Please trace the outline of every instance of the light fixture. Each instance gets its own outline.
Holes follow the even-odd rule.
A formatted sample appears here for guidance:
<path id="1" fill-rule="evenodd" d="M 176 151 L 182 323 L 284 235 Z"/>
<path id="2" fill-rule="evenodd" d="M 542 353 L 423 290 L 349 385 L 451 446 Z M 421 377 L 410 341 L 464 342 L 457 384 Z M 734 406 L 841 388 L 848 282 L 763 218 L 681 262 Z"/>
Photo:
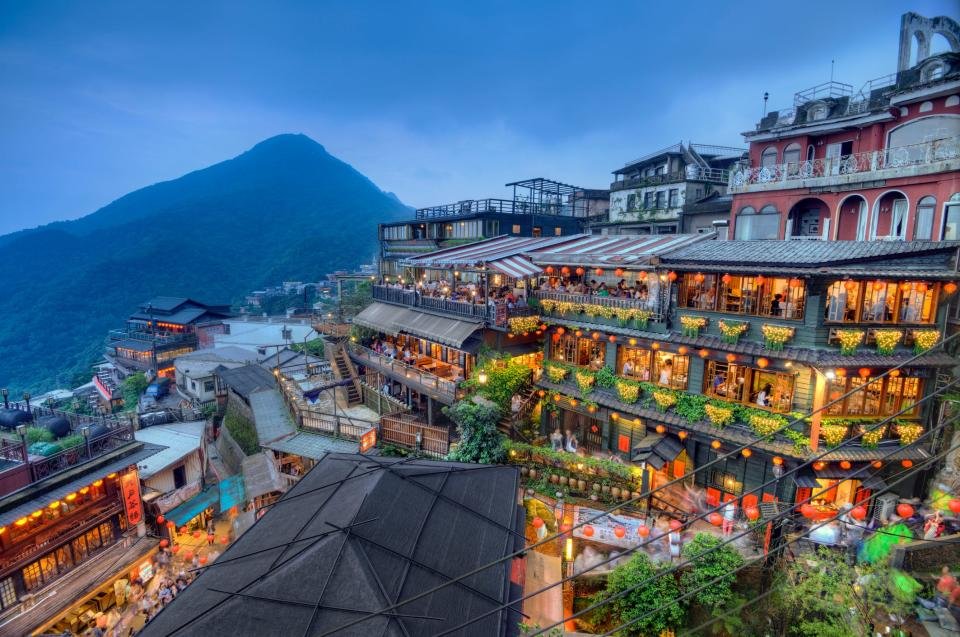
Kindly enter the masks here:
<path id="1" fill-rule="evenodd" d="M 830 369 L 824 373 L 825 377 L 829 380 L 833 380 L 836 378 L 836 374 L 834 370 Z"/>
<path id="2" fill-rule="evenodd" d="M 487 372 L 481 371 L 478 375 L 478 381 L 481 385 L 485 385 L 488 381 L 488 377 L 486 373 Z"/>

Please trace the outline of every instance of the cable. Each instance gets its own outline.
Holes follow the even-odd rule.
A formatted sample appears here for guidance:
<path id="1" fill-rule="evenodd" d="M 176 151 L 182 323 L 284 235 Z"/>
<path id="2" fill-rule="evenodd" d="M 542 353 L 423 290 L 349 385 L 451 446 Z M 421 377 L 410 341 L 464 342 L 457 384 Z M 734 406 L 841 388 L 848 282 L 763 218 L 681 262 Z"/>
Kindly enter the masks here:
<path id="1" fill-rule="evenodd" d="M 663 535 L 656 538 L 650 538 L 633 547 L 627 549 L 616 556 L 595 564 L 588 569 L 562 579 L 538 590 L 511 601 L 512 604 L 518 601 L 523 601 L 582 575 L 590 570 L 617 560 L 646 546 L 654 541 L 662 539 Z M 541 634 L 554 627 L 561 625 L 566 621 L 577 617 L 615 599 L 627 594 L 650 580 L 646 580 L 607 599 L 592 605 L 559 622 L 546 627 L 534 634 Z M 753 532 L 749 530 L 735 534 L 709 550 L 690 558 L 686 563 L 682 562 L 657 575 L 660 576 L 673 572 L 695 560 L 699 559 L 713 551 Z M 796 502 L 787 510 L 770 519 L 771 520 L 789 517 L 796 506 L 812 501 L 812 495 L 801 502 Z M 439 635 L 436 637 L 456 631 L 493 613 L 489 611 Z M 922 440 L 936 431 L 946 426 L 946 422 L 923 434 L 908 446 L 917 444 Z M 864 471 L 870 466 L 868 465 L 859 469 L 848 477 L 852 478 Z M 886 458 L 897 453 L 900 447 L 882 457 Z M 701 514 L 698 519 L 710 513 Z M 770 481 L 775 482 L 783 477 Z M 762 489 L 765 484 L 758 489 Z"/>
<path id="2" fill-rule="evenodd" d="M 602 634 L 601 637 L 607 637 L 634 624 L 667 607 L 674 605 L 709 586 L 722 580 L 731 574 L 736 573 L 753 563 L 745 561 L 745 564 L 730 572 L 713 579 L 709 582 L 672 600 L 666 604 L 658 607 L 642 615 L 620 625 Z M 870 499 L 877 497 L 881 492 L 889 490 L 893 486 L 907 479 L 913 471 L 919 470 L 922 466 L 938 460 L 954 449 L 960 448 L 960 443 L 947 450 L 929 458 L 920 465 L 906 469 L 902 473 L 902 477 L 892 483 L 883 490 L 871 495 Z M 595 607 L 612 600 L 650 581 L 649 579 L 600 603 L 593 605 Z M 810 531 L 818 529 L 836 520 L 837 515 L 812 527 Z M 676 569 L 670 569 L 657 575 L 658 576 L 667 575 L 671 571 Z M 782 546 L 786 546 L 801 539 L 799 538 L 787 542 Z M 564 619 L 575 618 L 576 614 Z M 705 551 L 702 555 L 706 554 L 710 551 Z M 691 558 L 691 561 L 700 557 L 696 558 Z M 534 634 L 543 634 L 540 632 Z"/>
<path id="3" fill-rule="evenodd" d="M 627 504 L 638 501 L 662 490 L 735 455 L 749 446 L 749 442 L 724 455 L 720 455 L 715 459 L 698 468 L 693 472 L 668 482 L 646 493 L 630 499 L 596 515 L 574 525 L 571 529 L 581 527 L 604 517 L 613 511 Z M 385 610 L 389 612 L 404 604 L 421 599 L 439 590 L 450 583 L 470 577 L 502 562 L 522 555 L 528 550 L 538 547 L 559 537 L 557 533 L 529 546 L 455 578 L 450 582 L 441 584 L 395 604 Z M 857 388 L 850 391 L 812 411 L 811 415 L 822 411 L 856 393 L 861 390 Z M 372 613 L 364 617 L 358 618 L 347 623 L 330 632 L 324 634 L 329 635 L 376 616 L 378 613 Z M 919 358 L 924 354 L 917 354 L 898 365 L 881 374 L 878 378 L 882 378 L 888 375 L 895 369 L 899 369 Z M 919 404 L 943 392 L 946 387 L 920 399 L 914 404 Z M 787 428 L 803 419 L 796 419 L 769 434 L 772 435 Z M 895 415 L 887 418 L 874 426 L 877 428 L 907 410 L 903 409 Z M 940 341 L 937 346 L 942 346 L 955 338 L 960 337 L 960 333 Z M 852 438 L 836 448 L 842 447 L 852 442 Z M 792 473 L 807 463 L 803 463 L 788 473 Z M 816 458 L 823 457 L 837 448 L 824 453 Z M 706 513 L 718 511 L 720 506 Z M 957 384 L 955 380 L 947 387 Z M 782 477 L 768 483 L 779 481 Z"/>

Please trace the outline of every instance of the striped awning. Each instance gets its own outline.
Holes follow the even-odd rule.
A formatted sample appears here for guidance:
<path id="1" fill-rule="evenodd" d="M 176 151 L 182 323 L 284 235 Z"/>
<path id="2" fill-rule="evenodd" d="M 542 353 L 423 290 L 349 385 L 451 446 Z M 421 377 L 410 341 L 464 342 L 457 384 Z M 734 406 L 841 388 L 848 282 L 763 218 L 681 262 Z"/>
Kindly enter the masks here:
<path id="1" fill-rule="evenodd" d="M 473 267 L 515 257 L 534 251 L 574 241 L 586 235 L 571 235 L 560 237 L 526 237 L 502 236 L 473 243 L 423 254 L 403 260 L 401 264 L 410 267 L 435 268 L 462 267 Z"/>
<path id="2" fill-rule="evenodd" d="M 402 318 L 396 322 L 397 330 L 460 349 L 472 334 L 483 327 L 482 323 L 455 319 L 437 315 L 410 310 Z"/>
<path id="3" fill-rule="evenodd" d="M 534 276 L 538 274 L 542 271 L 541 267 L 533 263 L 525 257 L 517 256 L 501 259 L 487 263 L 487 267 L 510 277 L 519 279 Z"/>
<path id="4" fill-rule="evenodd" d="M 528 252 L 527 256 L 537 265 L 582 265 L 591 266 L 614 265 L 640 265 L 649 264 L 652 258 L 691 244 L 712 238 L 712 235 L 672 235 L 618 236 L 600 235 L 582 236 L 577 240 Z"/>

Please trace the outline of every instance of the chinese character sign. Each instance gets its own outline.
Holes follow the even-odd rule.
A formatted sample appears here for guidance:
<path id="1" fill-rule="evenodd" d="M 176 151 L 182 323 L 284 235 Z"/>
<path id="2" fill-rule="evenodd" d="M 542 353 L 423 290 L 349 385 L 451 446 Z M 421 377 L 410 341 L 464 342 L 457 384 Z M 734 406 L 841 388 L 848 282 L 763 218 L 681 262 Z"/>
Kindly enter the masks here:
<path id="1" fill-rule="evenodd" d="M 376 445 L 377 436 L 377 432 L 375 428 L 368 429 L 368 431 L 361 435 L 359 449 L 360 453 L 364 453 Z"/>
<path id="2" fill-rule="evenodd" d="M 128 525 L 132 526 L 141 522 L 143 518 L 142 504 L 140 494 L 138 473 L 135 471 L 130 471 L 121 476 L 120 482 L 121 492 L 124 504 L 126 517 Z"/>

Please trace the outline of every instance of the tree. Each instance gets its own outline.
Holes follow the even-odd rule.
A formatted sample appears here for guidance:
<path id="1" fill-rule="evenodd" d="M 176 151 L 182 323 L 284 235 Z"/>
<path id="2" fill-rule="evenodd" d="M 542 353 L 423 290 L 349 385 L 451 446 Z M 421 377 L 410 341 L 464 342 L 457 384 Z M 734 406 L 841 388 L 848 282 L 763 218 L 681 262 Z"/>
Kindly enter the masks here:
<path id="1" fill-rule="evenodd" d="M 744 559 L 730 544 L 722 545 L 723 540 L 715 535 L 698 532 L 693 539 L 683 547 L 682 554 L 683 560 L 692 561 L 691 566 L 682 572 L 680 581 L 684 594 L 705 587 L 690 596 L 690 600 L 706 608 L 722 607 L 728 605 L 734 594 L 732 588 L 736 580 L 736 569 L 743 565 Z M 720 576 L 724 577 L 713 584 L 707 584 Z"/>
<path id="2" fill-rule="evenodd" d="M 510 409 L 512 398 L 532 379 L 532 370 L 525 364 L 508 360 L 492 359 L 485 362 L 474 372 L 469 380 L 461 383 L 461 387 L 468 391 L 474 392 L 494 402 L 502 409 L 506 410 Z M 487 378 L 485 383 L 479 383 L 479 373 L 485 374 Z"/>
<path id="3" fill-rule="evenodd" d="M 450 460 L 491 464 L 504 462 L 506 457 L 502 434 L 496 429 L 501 413 L 496 405 L 481 399 L 465 399 L 444 410 L 457 426 L 460 437 L 458 445 L 450 454 Z"/>
<path id="4" fill-rule="evenodd" d="M 144 392 L 149 384 L 147 380 L 146 375 L 142 372 L 137 372 L 127 377 L 123 382 L 121 387 L 124 403 L 124 410 L 129 411 L 136 409 L 140 397 Z"/>
<path id="5" fill-rule="evenodd" d="M 637 620 L 624 631 L 630 635 L 658 635 L 668 629 L 680 627 L 686 618 L 686 609 L 682 602 L 668 603 L 680 596 L 680 589 L 673 574 L 661 574 L 662 569 L 655 566 L 645 553 L 635 552 L 630 561 L 615 568 L 608 576 L 606 589 L 595 596 L 595 601 L 606 599 L 636 586 L 638 588 L 598 608 L 594 613 L 603 620 L 612 617 L 616 624 L 623 624 Z"/>

